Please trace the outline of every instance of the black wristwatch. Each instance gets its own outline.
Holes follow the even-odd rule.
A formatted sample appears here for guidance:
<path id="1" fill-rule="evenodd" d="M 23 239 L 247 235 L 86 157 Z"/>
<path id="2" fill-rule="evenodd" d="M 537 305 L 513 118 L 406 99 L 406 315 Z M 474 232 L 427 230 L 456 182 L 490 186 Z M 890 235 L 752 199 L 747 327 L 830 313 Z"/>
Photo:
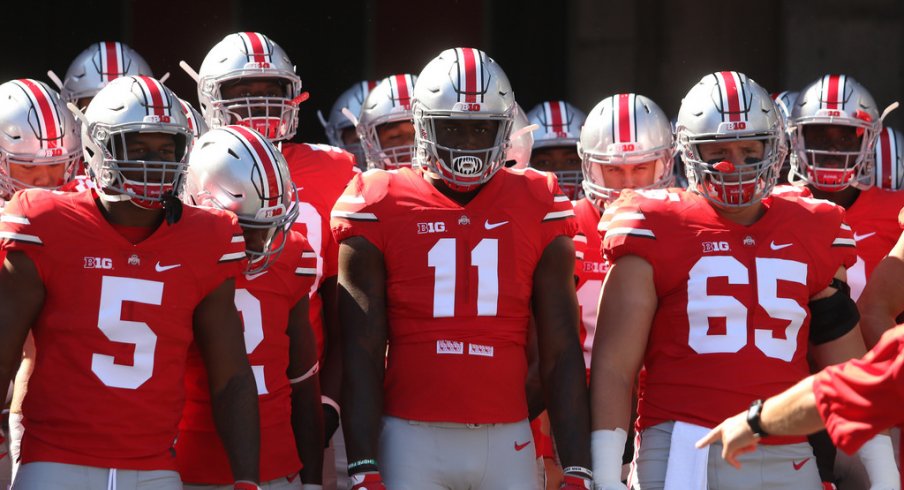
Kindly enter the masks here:
<path id="1" fill-rule="evenodd" d="M 764 403 L 762 399 L 759 399 L 752 402 L 748 409 L 746 419 L 748 424 L 754 435 L 761 438 L 766 437 L 769 435 L 762 429 L 760 418 Z"/>

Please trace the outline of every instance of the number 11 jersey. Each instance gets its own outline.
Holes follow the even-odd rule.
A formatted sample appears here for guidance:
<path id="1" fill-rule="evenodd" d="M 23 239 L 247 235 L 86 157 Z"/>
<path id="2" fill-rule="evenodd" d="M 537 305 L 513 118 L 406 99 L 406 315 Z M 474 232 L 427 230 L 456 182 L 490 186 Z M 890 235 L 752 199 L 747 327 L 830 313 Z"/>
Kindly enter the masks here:
<path id="1" fill-rule="evenodd" d="M 418 170 L 404 169 L 390 172 L 374 170 L 354 178 L 332 212 L 332 228 L 337 241 L 361 235 L 382 252 L 386 271 L 386 298 L 389 344 L 388 364 L 384 384 L 384 413 L 412 420 L 466 423 L 505 423 L 523 420 L 527 415 L 524 384 L 527 370 L 526 345 L 534 271 L 546 246 L 559 235 L 571 237 L 577 231 L 572 204 L 558 187 L 554 176 L 534 171 L 500 170 L 466 206 L 458 205 L 435 189 Z"/>

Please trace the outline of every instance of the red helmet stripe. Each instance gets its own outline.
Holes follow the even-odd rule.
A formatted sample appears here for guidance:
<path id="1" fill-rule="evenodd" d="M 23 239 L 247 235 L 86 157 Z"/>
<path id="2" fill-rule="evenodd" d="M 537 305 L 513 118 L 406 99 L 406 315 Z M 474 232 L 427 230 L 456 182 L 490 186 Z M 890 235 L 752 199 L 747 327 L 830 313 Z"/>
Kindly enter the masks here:
<path id="1" fill-rule="evenodd" d="M 408 80 L 408 75 L 402 74 L 398 74 L 393 77 L 397 92 L 399 103 L 402 107 L 410 108 L 410 90 Z"/>
<path id="2" fill-rule="evenodd" d="M 839 104 L 844 105 L 843 94 L 844 77 L 839 75 L 829 75 L 825 77 L 823 84 L 824 90 L 824 99 L 826 102 L 826 109 L 839 109 Z"/>
<path id="3" fill-rule="evenodd" d="M 895 164 L 894 160 L 896 155 L 892 147 L 896 142 L 894 136 L 889 128 L 884 128 L 880 135 L 879 142 L 879 161 L 877 167 L 877 180 L 881 179 L 880 186 L 887 189 L 890 188 Z"/>
<path id="4" fill-rule="evenodd" d="M 362 82 L 362 88 L 364 92 L 365 98 L 368 93 L 375 88 L 379 81 L 375 80 L 367 80 L 369 81 Z"/>
<path id="5" fill-rule="evenodd" d="M 564 123 L 564 109 L 560 101 L 550 101 L 545 103 L 549 111 L 550 118 L 548 119 L 548 123 L 552 132 L 565 132 Z"/>
<path id="6" fill-rule="evenodd" d="M 241 34 L 247 41 L 247 43 L 250 48 L 249 58 L 253 58 L 252 61 L 257 62 L 264 62 L 269 61 L 267 52 L 265 50 L 266 41 L 262 35 L 256 32 L 245 32 Z"/>
<path id="7" fill-rule="evenodd" d="M 633 134 L 634 104 L 634 99 L 633 94 L 620 94 L 615 98 L 618 102 L 618 138 L 617 142 L 632 142 L 636 140 Z"/>
<path id="8" fill-rule="evenodd" d="M 477 82 L 477 59 L 479 56 L 474 49 L 468 48 L 460 49 L 464 66 L 464 73 L 465 85 L 464 90 L 465 94 L 465 102 L 472 103 L 476 102 Z"/>
<path id="9" fill-rule="evenodd" d="M 718 79 L 719 79 L 723 95 L 723 110 L 727 109 L 729 121 L 734 122 L 741 120 L 742 103 L 741 102 L 741 92 L 739 89 L 739 81 L 736 72 L 728 71 L 718 72 Z"/>
<path id="10" fill-rule="evenodd" d="M 26 94 L 35 106 L 43 138 L 41 140 L 42 148 L 55 148 L 59 146 L 62 134 L 61 125 L 61 121 L 51 100 L 51 95 L 38 83 L 30 79 L 19 79 L 18 81 L 23 87 Z"/>
<path id="11" fill-rule="evenodd" d="M 122 71 L 121 52 L 120 43 L 116 42 L 100 42 L 102 55 L 101 58 L 102 63 L 101 70 L 102 80 L 108 82 L 117 79 Z"/>
<path id="12" fill-rule="evenodd" d="M 196 122 L 194 118 L 194 114 L 186 102 L 179 98 L 179 102 L 185 114 L 188 124 L 188 128 L 192 134 L 196 134 L 195 128 L 196 126 Z"/>
<path id="13" fill-rule="evenodd" d="M 266 201 L 268 207 L 273 207 L 277 205 L 282 194 L 281 189 L 281 178 L 275 156 L 270 153 L 263 142 L 263 137 L 256 132 L 247 128 L 240 126 L 230 126 L 229 128 L 239 134 L 252 148 L 252 153 L 255 157 L 261 169 L 266 180 L 267 194 L 263 197 Z"/>
<path id="14" fill-rule="evenodd" d="M 145 93 L 148 104 L 148 115 L 170 115 L 170 109 L 165 98 L 165 91 L 159 81 L 150 77 L 144 76 L 136 76 L 135 79 Z"/>

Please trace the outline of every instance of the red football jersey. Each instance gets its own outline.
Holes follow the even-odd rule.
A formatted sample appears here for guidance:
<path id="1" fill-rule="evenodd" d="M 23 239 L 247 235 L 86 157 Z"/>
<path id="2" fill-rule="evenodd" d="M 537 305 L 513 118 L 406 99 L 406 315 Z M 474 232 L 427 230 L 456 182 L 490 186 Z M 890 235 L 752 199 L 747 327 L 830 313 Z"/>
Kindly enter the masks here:
<path id="1" fill-rule="evenodd" d="M 268 481 L 293 474 L 301 468 L 291 424 L 291 389 L 287 375 L 289 363 L 289 339 L 287 332 L 289 312 L 309 291 L 316 275 L 316 254 L 301 233 L 291 232 L 287 237 L 287 244 L 277 261 L 261 273 L 241 276 L 236 283 L 235 304 L 244 322 L 246 348 L 258 388 L 261 435 L 260 471 L 261 481 Z M 176 448 L 177 462 L 182 480 L 186 482 L 208 484 L 228 484 L 234 482 L 226 452 L 216 431 L 211 410 L 208 381 L 204 364 L 197 349 L 193 347 L 190 351 L 185 380 L 186 390 L 186 404 L 179 427 L 180 432 Z"/>
<path id="2" fill-rule="evenodd" d="M 771 196 L 764 201 L 767 211 L 756 223 L 746 227 L 722 218 L 702 196 L 686 191 L 659 191 L 623 193 L 611 215 L 607 212 L 600 226 L 606 233 L 603 242 L 604 254 L 612 264 L 624 255 L 639 255 L 653 266 L 658 303 L 644 357 L 645 376 L 639 392 L 638 427 L 642 429 L 666 421 L 683 421 L 709 427 L 746 408 L 750 401 L 778 393 L 808 375 L 809 298 L 828 287 L 839 266 L 851 266 L 855 260 L 854 243 L 850 229 L 843 221 L 843 209 L 829 202 L 802 197 Z"/>
<path id="3" fill-rule="evenodd" d="M 299 215 L 293 228 L 305 235 L 311 246 L 317 254 L 317 275 L 310 294 L 310 318 L 321 359 L 324 352 L 324 339 L 322 309 L 322 300 L 317 292 L 323 279 L 338 274 L 338 247 L 330 231 L 330 211 L 352 177 L 361 171 L 356 167 L 355 159 L 352 154 L 338 148 L 323 144 L 306 144 L 282 143 L 281 150 L 287 161 L 291 177 L 298 189 L 299 205 Z"/>
<path id="4" fill-rule="evenodd" d="M 153 234 L 136 245 L 125 240 L 100 213 L 93 192 L 67 193 L 32 190 L 17 193 L 7 206 L 0 225 L 0 248 L 24 252 L 35 263 L 46 291 L 43 309 L 31 330 L 39 353 L 24 404 L 26 434 L 22 443 L 22 463 L 39 461 L 140 470 L 176 469 L 172 449 L 184 399 L 183 375 L 188 347 L 193 337 L 193 313 L 200 302 L 227 279 L 237 276 L 245 265 L 244 240 L 234 215 L 216 210 L 185 206 L 180 221 L 173 225 L 161 224 Z"/>
<path id="5" fill-rule="evenodd" d="M 560 191 L 553 175 L 532 171 L 500 170 L 467 205 L 462 206 L 447 198 L 426 181 L 420 171 L 405 168 L 392 172 L 373 170 L 354 178 L 332 212 L 332 225 L 337 241 L 361 235 L 381 251 L 385 260 L 388 330 L 390 344 L 385 384 L 384 412 L 390 415 L 415 420 L 466 423 L 492 423 L 513 422 L 526 418 L 527 412 L 524 385 L 527 367 L 525 351 L 534 271 L 545 247 L 557 236 L 573 236 L 576 231 L 572 204 Z"/>
<path id="6" fill-rule="evenodd" d="M 581 317 L 580 338 L 584 355 L 585 365 L 589 375 L 594 334 L 596 329 L 598 303 L 603 282 L 605 278 L 608 266 L 601 253 L 601 238 L 597 229 L 601 216 L 599 209 L 588 199 L 582 199 L 574 203 L 574 207 L 579 230 L 574 238 L 576 255 L 575 270 L 577 293 Z"/>
<path id="7" fill-rule="evenodd" d="M 866 190 L 862 191 L 852 206 L 846 210 L 846 222 L 851 226 L 857 249 L 857 263 L 847 271 L 847 281 L 851 288 L 852 299 L 858 299 L 869 277 L 874 269 L 893 247 L 902 232 L 896 224 L 899 213 L 904 205 L 904 191 L 891 191 L 875 187 Z"/>
<path id="8" fill-rule="evenodd" d="M 828 432 L 835 445 L 847 453 L 852 454 L 878 433 L 893 426 L 904 427 L 904 413 L 901 409 L 904 401 L 904 327 L 899 326 L 885 333 L 877 345 L 862 358 L 829 367 L 815 375 L 813 388 L 816 404 Z"/>

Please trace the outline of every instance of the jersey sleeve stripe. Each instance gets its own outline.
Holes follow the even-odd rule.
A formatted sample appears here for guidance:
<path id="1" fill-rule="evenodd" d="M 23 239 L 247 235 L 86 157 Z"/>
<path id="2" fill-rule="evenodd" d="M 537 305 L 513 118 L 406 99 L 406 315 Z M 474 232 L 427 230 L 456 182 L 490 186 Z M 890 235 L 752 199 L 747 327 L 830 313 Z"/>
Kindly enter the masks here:
<path id="1" fill-rule="evenodd" d="M 38 236 L 5 231 L 0 231 L 0 238 L 16 241 L 30 243 L 38 245 L 43 245 L 42 240 Z"/>
<path id="2" fill-rule="evenodd" d="M 245 241 L 243 235 L 234 235 L 231 240 L 231 243 L 244 243 Z"/>
<path id="3" fill-rule="evenodd" d="M 575 253 L 576 259 L 580 260 L 584 260 L 584 253 L 580 251 L 576 251 Z"/>
<path id="4" fill-rule="evenodd" d="M 218 262 L 221 263 L 233 261 L 242 260 L 245 256 L 245 252 L 236 252 L 230 253 L 225 254 L 220 258 Z"/>
<path id="5" fill-rule="evenodd" d="M 5 222 L 23 225 L 30 225 L 30 222 L 27 217 L 23 216 L 2 214 L 4 215 L 0 215 L 0 222 Z"/>
<path id="6" fill-rule="evenodd" d="M 575 216 L 574 210 L 570 208 L 569 210 L 548 212 L 542 220 L 543 222 L 555 220 L 562 219 Z"/>
<path id="7" fill-rule="evenodd" d="M 639 221 L 641 220 L 645 220 L 645 215 L 640 212 L 622 212 L 614 215 L 610 221 L 611 222 L 631 220 L 635 220 Z"/>
<path id="8" fill-rule="evenodd" d="M 839 237 L 833 241 L 832 246 L 855 247 L 855 240 L 851 238 L 843 238 Z"/>
<path id="9" fill-rule="evenodd" d="M 557 203 L 562 202 L 570 202 L 570 200 L 567 196 L 560 194 L 555 196 L 553 201 Z"/>
<path id="10" fill-rule="evenodd" d="M 342 195 L 337 199 L 337 203 L 360 204 L 366 204 L 364 196 L 359 194 L 354 195 Z"/>
<path id="11" fill-rule="evenodd" d="M 299 267 L 295 269 L 295 274 L 298 275 L 312 276 L 316 276 L 317 272 L 317 268 L 311 268 Z"/>
<path id="12" fill-rule="evenodd" d="M 330 213 L 332 218 L 343 218 L 351 220 L 366 221 L 379 221 L 377 217 L 374 213 L 364 212 L 352 212 L 346 211 L 334 210 Z"/>
<path id="13" fill-rule="evenodd" d="M 582 243 L 587 244 L 588 242 L 586 236 L 582 234 L 577 234 L 573 237 L 573 241 Z"/>
<path id="14" fill-rule="evenodd" d="M 623 236 L 625 235 L 655 239 L 655 235 L 653 231 L 648 229 L 644 229 L 627 227 L 617 227 L 606 230 L 606 237 L 615 236 Z"/>
<path id="15" fill-rule="evenodd" d="M 315 259 L 317 258 L 317 253 L 312 251 L 308 252 L 303 252 L 301 256 L 302 258 Z"/>
<path id="16" fill-rule="evenodd" d="M 844 223 L 843 222 L 840 226 L 842 230 L 848 231 L 852 231 L 851 227 L 848 225 Z"/>

